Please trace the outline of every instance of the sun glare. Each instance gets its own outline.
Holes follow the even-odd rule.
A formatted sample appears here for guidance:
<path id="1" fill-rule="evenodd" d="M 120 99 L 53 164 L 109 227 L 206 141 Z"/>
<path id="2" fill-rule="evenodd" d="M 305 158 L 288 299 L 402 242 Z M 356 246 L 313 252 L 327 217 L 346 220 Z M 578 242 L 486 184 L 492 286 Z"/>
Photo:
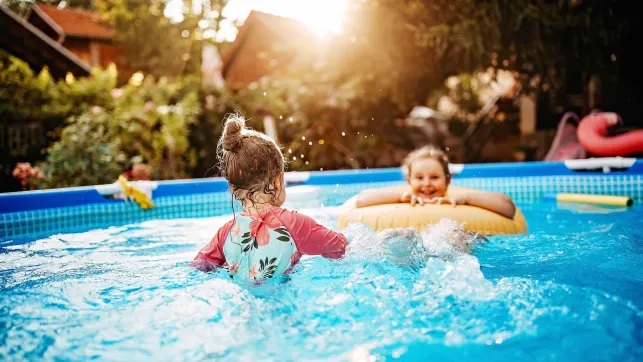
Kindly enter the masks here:
<path id="1" fill-rule="evenodd" d="M 251 9 L 298 20 L 305 24 L 316 34 L 320 36 L 326 36 L 330 34 L 338 34 L 341 30 L 344 17 L 347 8 L 348 0 L 231 0 L 224 14 L 233 16 L 247 14 Z"/>
<path id="2" fill-rule="evenodd" d="M 272 1 L 265 1 L 266 11 L 278 15 L 293 18 L 302 22 L 309 26 L 313 32 L 321 36 L 325 36 L 331 34 L 338 34 L 341 30 L 342 24 L 347 5 L 347 0 L 276 0 Z"/>
<path id="3" fill-rule="evenodd" d="M 341 33 L 343 23 L 349 0 L 230 0 L 222 14 L 229 19 L 245 19 L 252 10 L 263 12 L 290 18 L 300 21 L 308 26 L 312 32 L 321 37 Z M 164 15 L 177 22 L 184 20 L 183 11 L 187 11 L 182 0 L 168 0 L 168 4 Z M 221 25 L 221 34 L 217 34 L 218 39 L 232 41 L 236 35 L 236 31 L 232 25 L 227 22 Z"/>

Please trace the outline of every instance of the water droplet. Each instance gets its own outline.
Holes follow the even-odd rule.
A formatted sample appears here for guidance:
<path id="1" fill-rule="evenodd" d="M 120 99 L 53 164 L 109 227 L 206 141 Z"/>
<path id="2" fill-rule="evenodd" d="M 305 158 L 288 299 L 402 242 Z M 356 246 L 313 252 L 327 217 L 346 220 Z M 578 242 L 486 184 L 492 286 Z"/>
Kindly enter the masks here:
<path id="1" fill-rule="evenodd" d="M 291 154 L 292 154 L 292 149 L 288 149 L 288 153 Z"/>
<path id="2" fill-rule="evenodd" d="M 322 139 L 317 142 L 321 145 L 322 145 L 326 142 Z"/>
<path id="3" fill-rule="evenodd" d="M 313 146 L 312 145 L 312 141 L 309 141 L 309 145 Z"/>
<path id="4" fill-rule="evenodd" d="M 304 158 L 304 154 L 302 154 L 300 155 L 302 159 Z"/>
<path id="5" fill-rule="evenodd" d="M 345 136 L 345 132 L 342 132 L 342 136 Z"/>
<path id="6" fill-rule="evenodd" d="M 265 92 L 263 92 L 263 95 L 266 96 L 268 94 Z"/>
<path id="7" fill-rule="evenodd" d="M 304 136 L 302 136 L 302 140 L 305 140 L 307 138 Z"/>

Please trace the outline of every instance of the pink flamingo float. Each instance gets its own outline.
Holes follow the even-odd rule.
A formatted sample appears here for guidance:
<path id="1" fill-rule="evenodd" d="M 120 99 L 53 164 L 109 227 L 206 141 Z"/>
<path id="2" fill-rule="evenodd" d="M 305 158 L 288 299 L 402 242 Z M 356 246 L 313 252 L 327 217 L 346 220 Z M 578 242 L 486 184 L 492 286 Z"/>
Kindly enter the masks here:
<path id="1" fill-rule="evenodd" d="M 619 123 L 620 118 L 618 114 L 611 112 L 599 112 L 589 114 L 582 119 L 578 125 L 577 134 L 578 141 L 587 152 L 596 156 L 603 157 L 612 157 L 630 155 L 639 153 L 643 153 L 643 130 L 636 130 L 612 137 L 607 137 L 606 133 L 609 128 Z"/>

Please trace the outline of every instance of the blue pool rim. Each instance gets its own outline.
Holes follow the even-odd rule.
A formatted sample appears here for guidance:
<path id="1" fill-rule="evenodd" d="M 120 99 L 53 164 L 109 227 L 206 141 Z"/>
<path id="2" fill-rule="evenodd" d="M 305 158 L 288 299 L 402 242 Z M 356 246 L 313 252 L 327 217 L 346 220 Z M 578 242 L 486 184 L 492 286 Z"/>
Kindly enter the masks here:
<path id="1" fill-rule="evenodd" d="M 571 169 L 563 162 L 528 162 L 473 164 L 460 165 L 460 170 L 452 179 L 485 178 L 526 177 L 543 176 L 584 176 L 616 175 L 643 175 L 643 159 L 636 159 L 629 168 L 605 172 L 598 170 L 585 170 L 579 171 Z M 0 194 L 0 214 L 36 210 L 95 204 L 121 203 L 123 201 L 103 197 L 94 186 L 79 187 L 17 192 Z M 303 185 L 322 185 L 403 181 L 404 177 L 399 167 L 393 168 L 299 172 L 307 176 L 296 184 Z M 157 187 L 153 192 L 153 198 L 162 197 L 213 193 L 227 191 L 228 187 L 226 180 L 218 177 L 211 178 L 163 181 L 157 181 Z"/>

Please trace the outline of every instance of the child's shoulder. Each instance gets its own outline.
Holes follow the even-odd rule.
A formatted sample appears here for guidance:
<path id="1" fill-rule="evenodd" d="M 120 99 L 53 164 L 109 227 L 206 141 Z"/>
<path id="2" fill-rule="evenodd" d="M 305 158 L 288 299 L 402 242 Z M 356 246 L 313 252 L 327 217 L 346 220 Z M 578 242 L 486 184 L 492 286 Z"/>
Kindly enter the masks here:
<path id="1" fill-rule="evenodd" d="M 271 209 L 271 210 L 276 217 L 283 223 L 286 224 L 302 222 L 305 222 L 312 218 L 304 214 L 303 214 L 296 210 L 293 210 L 281 207 L 275 207 Z"/>
<path id="2" fill-rule="evenodd" d="M 232 228 L 235 224 L 236 222 L 236 218 L 233 218 L 231 219 L 219 227 L 217 233 L 219 236 L 226 235 L 227 235 Z"/>
<path id="3" fill-rule="evenodd" d="M 292 210 L 287 208 L 279 207 L 273 207 L 270 211 L 275 215 L 280 218 L 285 217 L 295 217 L 300 214 L 296 210 Z"/>

